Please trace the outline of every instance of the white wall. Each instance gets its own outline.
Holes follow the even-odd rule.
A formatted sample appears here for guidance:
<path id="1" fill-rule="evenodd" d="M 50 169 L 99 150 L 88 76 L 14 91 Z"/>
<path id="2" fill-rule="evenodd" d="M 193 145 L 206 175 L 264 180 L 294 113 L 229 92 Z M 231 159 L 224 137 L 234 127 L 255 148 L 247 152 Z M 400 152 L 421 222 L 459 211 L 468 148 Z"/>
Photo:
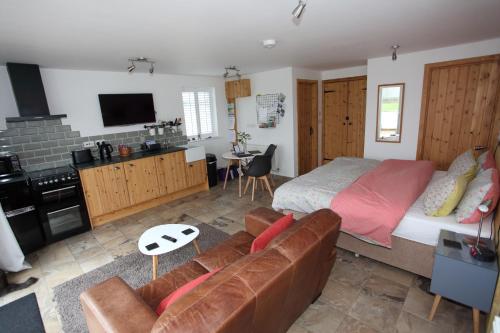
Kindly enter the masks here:
<path id="1" fill-rule="evenodd" d="M 500 53 L 500 38 L 490 40 L 424 51 L 398 55 L 397 61 L 392 61 L 390 54 L 381 58 L 368 59 L 367 103 L 366 116 L 365 145 L 365 157 L 380 159 L 394 158 L 405 159 L 415 159 L 417 147 L 424 68 L 424 64 Z M 379 84 L 401 83 L 405 83 L 402 137 L 401 144 L 375 142 L 377 103 L 377 88 Z"/>
<path id="2" fill-rule="evenodd" d="M 172 120 L 177 117 L 184 118 L 181 95 L 183 88 L 196 87 L 214 87 L 219 131 L 220 137 L 204 142 L 207 152 L 214 152 L 220 156 L 221 152 L 228 149 L 228 145 L 224 130 L 227 126 L 226 103 L 223 78 L 203 76 L 191 76 L 138 73 L 94 71 L 51 69 L 41 68 L 41 74 L 51 114 L 68 114 L 67 118 L 62 123 L 71 125 L 74 130 L 80 131 L 82 136 L 97 135 L 130 131 L 143 129 L 143 125 L 108 127 L 103 126 L 98 97 L 99 93 L 153 93 L 155 106 L 158 120 Z M 0 66 L 0 127 L 5 127 L 5 117 L 18 116 L 18 112 L 7 72 L 5 66 Z"/>
<path id="3" fill-rule="evenodd" d="M 367 67 L 368 66 L 364 65 L 363 66 L 359 66 L 337 69 L 329 70 L 321 72 L 321 74 L 322 80 L 326 80 L 342 78 L 360 76 L 367 75 Z"/>
<path id="4" fill-rule="evenodd" d="M 239 131 L 244 131 L 250 134 L 252 138 L 249 143 L 253 144 L 262 145 L 277 144 L 277 149 L 279 168 L 278 174 L 285 176 L 292 177 L 296 175 L 295 158 L 295 151 L 296 147 L 295 143 L 294 126 L 294 98 L 293 71 L 291 67 L 252 74 L 244 77 L 250 79 L 252 96 L 237 99 L 237 125 Z M 256 94 L 283 93 L 286 97 L 285 117 L 280 118 L 279 123 L 276 128 L 258 128 L 257 122 L 256 105 Z"/>

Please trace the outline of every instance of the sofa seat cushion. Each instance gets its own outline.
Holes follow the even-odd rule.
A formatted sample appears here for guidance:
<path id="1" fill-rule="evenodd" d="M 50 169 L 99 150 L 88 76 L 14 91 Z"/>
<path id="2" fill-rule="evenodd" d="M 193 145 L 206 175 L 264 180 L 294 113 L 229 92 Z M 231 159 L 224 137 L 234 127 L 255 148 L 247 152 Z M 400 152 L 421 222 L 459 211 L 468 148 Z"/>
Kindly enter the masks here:
<path id="1" fill-rule="evenodd" d="M 242 257 L 250 253 L 250 248 L 253 241 L 254 237 L 244 231 L 240 231 L 235 234 L 229 239 L 199 255 L 193 259 L 196 262 L 202 266 L 208 271 L 223 267 L 236 261 Z"/>
<path id="2" fill-rule="evenodd" d="M 191 261 L 176 268 L 153 281 L 138 289 L 137 290 L 138 293 L 147 304 L 154 310 L 163 299 L 182 286 L 191 281 L 208 272 L 209 271 L 196 262 Z M 144 269 L 150 269 L 149 267 Z"/>

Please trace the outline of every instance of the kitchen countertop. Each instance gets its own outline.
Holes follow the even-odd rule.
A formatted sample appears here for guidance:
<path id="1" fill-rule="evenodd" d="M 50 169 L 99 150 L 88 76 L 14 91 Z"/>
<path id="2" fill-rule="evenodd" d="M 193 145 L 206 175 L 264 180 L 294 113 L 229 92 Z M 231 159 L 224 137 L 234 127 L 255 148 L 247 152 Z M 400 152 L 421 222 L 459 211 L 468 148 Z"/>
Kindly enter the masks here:
<path id="1" fill-rule="evenodd" d="M 90 163 L 84 163 L 76 165 L 72 165 L 75 169 L 80 170 L 104 166 L 112 164 L 121 163 L 148 157 L 165 154 L 186 150 L 188 149 L 184 147 L 180 147 L 176 147 L 162 148 L 163 149 L 152 151 L 141 151 L 135 152 L 126 157 L 122 157 L 118 155 L 110 157 L 112 158 L 103 160 L 97 159 Z"/>

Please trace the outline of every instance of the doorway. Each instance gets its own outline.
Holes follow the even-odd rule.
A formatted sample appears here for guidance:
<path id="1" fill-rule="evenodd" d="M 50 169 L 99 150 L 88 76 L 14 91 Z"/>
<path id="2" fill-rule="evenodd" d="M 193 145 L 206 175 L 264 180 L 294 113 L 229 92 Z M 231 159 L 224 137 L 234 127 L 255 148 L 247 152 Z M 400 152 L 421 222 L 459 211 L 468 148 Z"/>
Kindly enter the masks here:
<path id="1" fill-rule="evenodd" d="M 298 157 L 299 175 L 305 174 L 318 166 L 318 81 L 314 80 L 297 79 L 297 119 L 298 141 Z"/>

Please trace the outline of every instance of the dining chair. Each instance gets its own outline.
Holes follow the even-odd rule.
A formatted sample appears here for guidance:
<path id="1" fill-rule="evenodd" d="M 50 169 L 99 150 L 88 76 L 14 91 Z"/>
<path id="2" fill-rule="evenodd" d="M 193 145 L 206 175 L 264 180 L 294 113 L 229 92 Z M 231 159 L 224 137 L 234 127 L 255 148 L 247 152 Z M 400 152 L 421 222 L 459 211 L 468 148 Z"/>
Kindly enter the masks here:
<path id="1" fill-rule="evenodd" d="M 263 155 L 256 155 L 247 167 L 246 174 L 249 177 L 245 186 L 244 193 L 245 195 L 246 193 L 251 182 L 252 182 L 252 201 L 254 201 L 255 189 L 257 180 L 261 180 L 265 185 L 272 198 L 273 196 L 273 192 L 271 186 L 267 177 L 270 173 L 272 168 L 272 159 L 275 152 L 277 146 L 271 143 Z M 271 180 L 272 183 L 272 177 Z"/>

